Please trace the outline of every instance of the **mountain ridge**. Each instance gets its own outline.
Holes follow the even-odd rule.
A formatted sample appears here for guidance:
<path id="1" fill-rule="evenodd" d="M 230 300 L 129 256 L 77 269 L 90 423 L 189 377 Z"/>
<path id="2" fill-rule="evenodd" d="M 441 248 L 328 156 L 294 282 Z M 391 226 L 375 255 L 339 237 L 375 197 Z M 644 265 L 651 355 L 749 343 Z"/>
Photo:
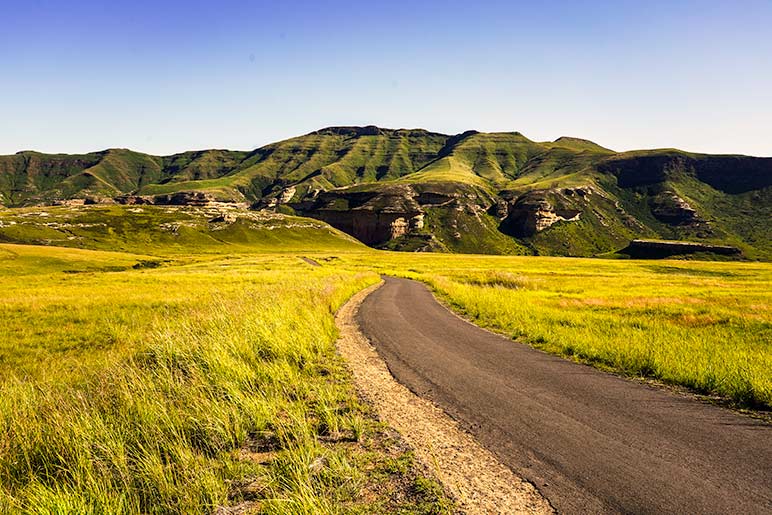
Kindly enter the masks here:
<path id="1" fill-rule="evenodd" d="M 453 136 L 422 129 L 390 129 L 371 126 L 332 126 L 250 150 L 207 149 L 157 156 L 116 148 L 85 154 L 46 154 L 28 150 L 0 157 L 0 204 L 9 207 L 55 204 L 63 201 L 97 203 L 149 203 L 226 202 L 319 218 L 373 246 L 409 250 L 439 250 L 473 252 L 597 255 L 619 250 L 635 238 L 691 240 L 737 246 L 750 258 L 766 258 L 771 255 L 768 221 L 772 215 L 772 159 L 731 154 L 712 155 L 665 149 L 616 152 L 583 138 L 563 136 L 551 142 L 536 142 L 516 131 L 487 133 L 470 130 Z"/>

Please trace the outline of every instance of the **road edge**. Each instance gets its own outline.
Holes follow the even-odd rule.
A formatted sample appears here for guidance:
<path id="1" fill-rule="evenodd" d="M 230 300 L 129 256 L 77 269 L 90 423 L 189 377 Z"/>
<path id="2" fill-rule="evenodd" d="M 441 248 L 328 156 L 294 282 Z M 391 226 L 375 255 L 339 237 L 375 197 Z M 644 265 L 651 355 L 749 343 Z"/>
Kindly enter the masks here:
<path id="1" fill-rule="evenodd" d="M 335 321 L 340 334 L 335 346 L 352 373 L 357 390 L 375 409 L 382 421 L 398 431 L 414 451 L 417 459 L 432 472 L 454 498 L 463 512 L 471 514 L 484 513 L 539 514 L 555 513 L 549 503 L 532 484 L 519 477 L 482 446 L 442 410 L 429 401 L 417 396 L 393 377 L 388 368 L 357 324 L 356 315 L 365 298 L 384 284 L 382 282 L 357 292 L 336 312 Z"/>
<path id="2" fill-rule="evenodd" d="M 556 357 L 621 379 L 653 389 L 666 392 L 671 395 L 732 412 L 733 413 L 765 424 L 772 425 L 772 410 L 766 410 L 750 408 L 739 405 L 730 399 L 716 394 L 702 393 L 682 384 L 671 383 L 652 377 L 627 374 L 620 370 L 593 364 L 570 355 L 550 352 L 540 348 L 535 345 L 513 337 L 505 331 L 479 325 L 462 313 L 455 310 L 448 300 L 431 284 L 423 280 L 405 276 L 394 276 L 418 282 L 427 288 L 436 302 L 457 318 L 464 322 L 488 333 L 504 339 L 512 343 L 526 346 L 547 356 Z"/>

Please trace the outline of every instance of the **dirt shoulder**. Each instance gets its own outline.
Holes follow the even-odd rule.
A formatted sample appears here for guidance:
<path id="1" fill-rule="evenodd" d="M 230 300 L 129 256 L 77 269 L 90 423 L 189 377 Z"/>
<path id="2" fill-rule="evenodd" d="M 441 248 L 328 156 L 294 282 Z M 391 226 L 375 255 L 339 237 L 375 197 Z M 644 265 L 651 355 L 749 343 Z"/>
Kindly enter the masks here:
<path id="1" fill-rule="evenodd" d="M 387 367 L 365 336 L 361 333 L 356 322 L 356 314 L 363 300 L 381 285 L 375 285 L 356 294 L 337 312 L 336 321 L 341 334 L 336 346 L 353 373 L 355 383 L 362 396 L 372 404 L 383 421 L 397 430 L 414 450 L 417 458 L 427 467 L 444 486 L 465 513 L 553 513 L 551 506 L 530 483 L 517 476 L 477 442 L 472 436 L 459 428 L 458 424 L 432 403 L 418 397 L 394 379 Z"/>

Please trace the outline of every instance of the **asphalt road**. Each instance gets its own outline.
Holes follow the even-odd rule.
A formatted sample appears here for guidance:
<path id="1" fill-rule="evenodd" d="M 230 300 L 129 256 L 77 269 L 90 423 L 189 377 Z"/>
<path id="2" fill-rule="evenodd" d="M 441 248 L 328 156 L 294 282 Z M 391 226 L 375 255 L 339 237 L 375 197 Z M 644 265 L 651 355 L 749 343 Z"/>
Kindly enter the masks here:
<path id="1" fill-rule="evenodd" d="M 532 482 L 560 513 L 710 513 L 737 514 L 772 513 L 772 425 L 678 394 L 633 382 L 547 354 L 473 326 L 439 305 L 423 284 L 403 279 L 386 278 L 383 286 L 365 299 L 357 317 L 363 333 L 369 337 L 397 380 L 445 410 L 516 473 Z"/>

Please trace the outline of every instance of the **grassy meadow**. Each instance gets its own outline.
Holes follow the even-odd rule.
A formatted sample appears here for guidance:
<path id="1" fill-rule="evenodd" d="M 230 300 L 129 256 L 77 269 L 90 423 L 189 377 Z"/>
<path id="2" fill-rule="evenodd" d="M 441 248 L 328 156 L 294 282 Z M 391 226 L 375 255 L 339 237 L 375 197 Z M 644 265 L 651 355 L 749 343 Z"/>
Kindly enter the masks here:
<path id="1" fill-rule="evenodd" d="M 143 256 L 50 247 L 1 245 L 0 254 L 0 513 L 213 513 L 218 506 L 239 506 L 263 513 L 363 513 L 394 511 L 433 513 L 447 511 L 450 505 L 438 485 L 420 473 L 409 451 L 358 401 L 342 362 L 334 352 L 334 311 L 354 292 L 379 280 L 375 273 L 311 266 L 294 256 L 254 256 L 237 260 L 190 260 L 189 264 L 147 269 L 131 267 L 145 261 Z"/>
<path id="2" fill-rule="evenodd" d="M 260 513 L 443 513 L 453 508 L 439 486 L 420 471 L 408 449 L 358 400 L 344 365 L 334 351 L 334 312 L 352 293 L 377 282 L 382 272 L 424 280 L 446 304 L 475 323 L 550 352 L 629 376 L 652 378 L 721 397 L 744 407 L 772 408 L 772 265 L 765 263 L 615 260 L 396 253 L 336 247 L 332 250 L 259 254 L 217 252 L 160 255 L 155 246 L 142 246 L 137 254 L 45 246 L 0 244 L 0 512 L 51 513 L 210 513 L 222 506 L 249 508 Z M 301 256 L 314 257 L 322 266 L 310 266 Z"/>

